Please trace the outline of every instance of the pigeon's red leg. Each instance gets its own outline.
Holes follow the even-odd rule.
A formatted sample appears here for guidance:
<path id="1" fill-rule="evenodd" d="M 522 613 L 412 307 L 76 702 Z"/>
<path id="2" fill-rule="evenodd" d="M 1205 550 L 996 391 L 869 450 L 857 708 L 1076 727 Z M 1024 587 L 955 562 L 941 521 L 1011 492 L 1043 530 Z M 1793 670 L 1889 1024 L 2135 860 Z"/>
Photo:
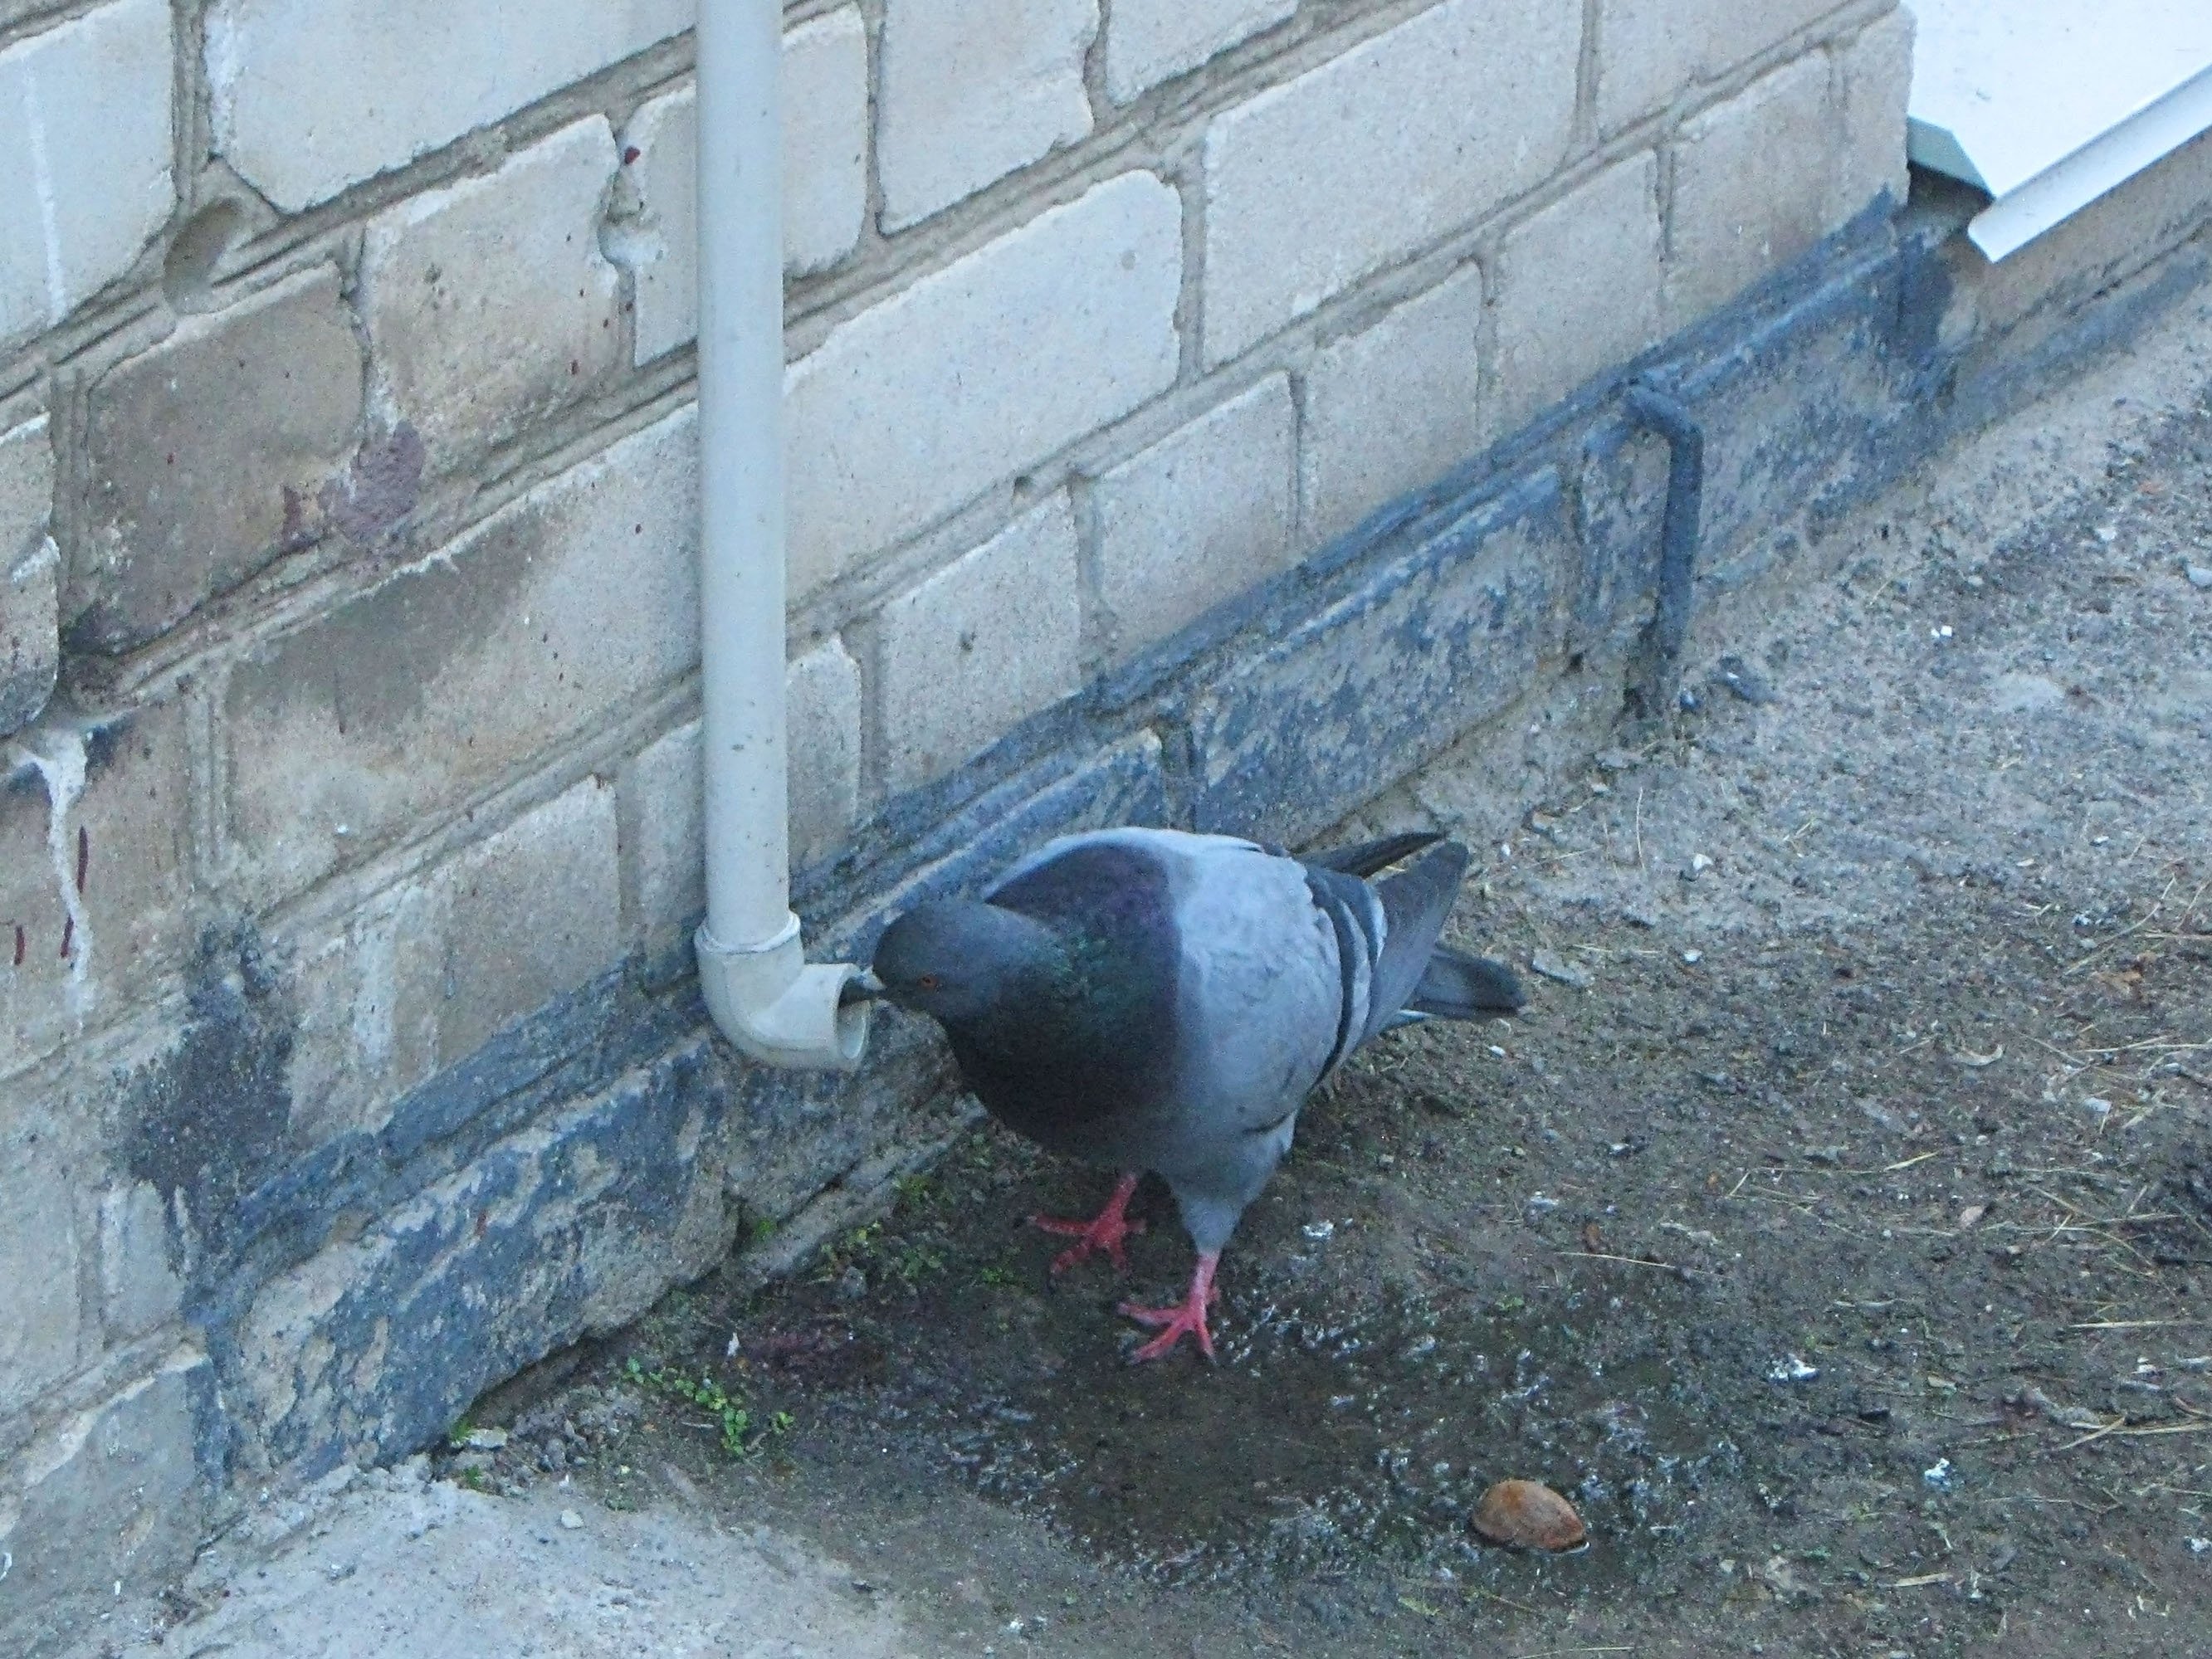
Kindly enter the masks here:
<path id="1" fill-rule="evenodd" d="M 1086 1259 L 1093 1249 L 1104 1249 L 1118 1272 L 1127 1270 L 1124 1240 L 1146 1230 L 1143 1220 L 1130 1221 L 1124 1212 L 1140 1181 L 1140 1175 L 1130 1174 L 1121 1178 L 1104 1209 L 1088 1222 L 1032 1215 L 1030 1224 L 1048 1233 L 1075 1237 L 1078 1243 L 1055 1257 L 1049 1270 L 1055 1275 Z"/>
<path id="2" fill-rule="evenodd" d="M 1202 1353 L 1210 1362 L 1214 1357 L 1213 1343 L 1206 1323 L 1206 1310 L 1217 1295 L 1213 1281 L 1218 1258 L 1218 1253 L 1200 1255 L 1188 1295 L 1180 1306 L 1158 1309 L 1144 1308 L 1127 1302 L 1120 1305 L 1119 1313 L 1147 1326 L 1163 1328 L 1162 1334 L 1138 1348 L 1132 1356 L 1132 1364 L 1159 1358 L 1170 1352 L 1186 1332 L 1194 1335 Z"/>

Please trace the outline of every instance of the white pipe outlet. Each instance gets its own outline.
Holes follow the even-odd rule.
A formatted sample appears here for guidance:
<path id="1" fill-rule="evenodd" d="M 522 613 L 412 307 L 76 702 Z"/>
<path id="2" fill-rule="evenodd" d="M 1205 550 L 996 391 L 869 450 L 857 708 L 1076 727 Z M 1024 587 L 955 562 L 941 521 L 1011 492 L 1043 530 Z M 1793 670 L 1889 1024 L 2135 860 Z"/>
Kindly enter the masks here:
<path id="1" fill-rule="evenodd" d="M 697 267 L 706 919 L 695 940 L 705 1001 L 719 1029 L 748 1056 L 774 1066 L 814 1069 L 856 1069 L 866 1042 L 870 1004 L 844 998 L 858 969 L 805 963 L 799 922 L 789 908 L 786 676 L 786 544 L 782 409 L 784 365 L 781 74 L 781 0 L 701 0 L 697 27 Z"/>

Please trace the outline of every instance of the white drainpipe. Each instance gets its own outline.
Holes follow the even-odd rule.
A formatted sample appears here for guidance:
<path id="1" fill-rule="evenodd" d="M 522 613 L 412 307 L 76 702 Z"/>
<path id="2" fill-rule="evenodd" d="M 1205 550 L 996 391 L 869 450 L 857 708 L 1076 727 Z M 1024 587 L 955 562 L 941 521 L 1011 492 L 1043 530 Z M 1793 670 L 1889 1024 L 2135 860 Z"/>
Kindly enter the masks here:
<path id="1" fill-rule="evenodd" d="M 699 405 L 705 842 L 708 909 L 695 942 L 706 1003 L 719 1028 L 747 1055 L 772 1066 L 845 1071 L 858 1066 L 868 1030 L 869 1003 L 842 1000 L 855 967 L 805 963 L 799 919 L 789 909 L 786 678 L 786 537 L 782 435 L 783 270 L 781 101 L 782 0 L 702 0 L 697 24 Z"/>

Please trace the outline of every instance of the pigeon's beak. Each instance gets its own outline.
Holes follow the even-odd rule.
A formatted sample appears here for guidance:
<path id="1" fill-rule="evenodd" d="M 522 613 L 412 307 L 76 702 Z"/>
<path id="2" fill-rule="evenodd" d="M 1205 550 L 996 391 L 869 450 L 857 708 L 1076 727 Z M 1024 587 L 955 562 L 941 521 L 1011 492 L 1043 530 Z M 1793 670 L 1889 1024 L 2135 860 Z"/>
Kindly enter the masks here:
<path id="1" fill-rule="evenodd" d="M 886 996 L 885 988 L 881 981 L 872 970 L 862 970 L 846 982 L 840 994 L 840 1006 L 882 1000 Z"/>

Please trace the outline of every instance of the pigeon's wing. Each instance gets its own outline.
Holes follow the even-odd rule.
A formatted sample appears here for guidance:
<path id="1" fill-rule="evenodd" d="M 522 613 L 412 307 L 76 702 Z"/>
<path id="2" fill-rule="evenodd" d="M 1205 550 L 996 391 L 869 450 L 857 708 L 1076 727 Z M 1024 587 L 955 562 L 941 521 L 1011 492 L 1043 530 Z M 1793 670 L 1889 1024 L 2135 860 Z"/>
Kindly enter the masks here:
<path id="1" fill-rule="evenodd" d="M 1430 971 L 1436 943 L 1470 858 L 1466 849 L 1455 842 L 1436 845 L 1437 837 L 1406 836 L 1346 850 L 1346 861 L 1381 868 L 1425 846 L 1430 848 L 1413 866 L 1374 884 L 1323 864 L 1305 866 L 1315 903 L 1330 920 L 1337 939 L 1341 981 L 1338 1039 L 1325 1070 L 1331 1070 L 1364 1042 L 1392 1025 Z"/>
<path id="2" fill-rule="evenodd" d="M 1103 916 L 1129 905 L 1131 894 L 1142 889 L 1158 896 L 1147 908 L 1147 927 L 1171 939 L 1165 872 L 1159 850 L 1147 840 L 1148 832 L 1121 830 L 1087 832 L 1059 836 L 1018 861 L 984 893 L 985 902 L 1030 916 L 1062 932 L 1097 924 Z"/>
<path id="3" fill-rule="evenodd" d="M 1298 1109 L 1331 1062 L 1342 1040 L 1344 986 L 1336 927 L 1314 898 L 1305 866 L 1290 858 L 1218 837 L 1179 842 L 1176 882 L 1183 968 L 1177 1024 L 1178 1118 L 1175 1133 L 1163 1139 L 1152 1163 L 1173 1188 L 1186 1225 L 1200 1253 L 1218 1251 L 1290 1145 Z"/>
<path id="4" fill-rule="evenodd" d="M 1369 1018 L 1361 1034 L 1362 1042 L 1382 1030 L 1390 1018 L 1406 1006 L 1432 968 L 1439 935 L 1453 906 L 1471 854 L 1460 843 L 1447 842 L 1431 849 L 1409 867 L 1374 884 L 1386 923 L 1374 969 Z"/>
<path id="5" fill-rule="evenodd" d="M 1114 1045 L 1147 1057 L 1157 1086 L 1123 1103 L 1129 1115 L 1197 1133 L 1239 1133 L 1281 1122 L 1323 1070 L 1339 1028 L 1335 939 L 1310 899 L 1303 866 L 1238 838 L 1129 827 L 1061 837 L 1015 866 L 988 894 L 988 902 L 1029 915 L 1057 931 L 1076 954 L 1091 1006 L 1108 1014 Z M 1139 985 L 1161 988 L 1161 997 L 1124 995 Z M 1090 1063 L 1117 1064 L 1119 1055 L 1100 1055 Z"/>
<path id="6" fill-rule="evenodd" d="M 1306 863 L 1359 878 L 1368 878 L 1445 839 L 1439 832 L 1408 832 L 1308 855 Z"/>
<path id="7" fill-rule="evenodd" d="M 1387 934 L 1387 918 L 1375 889 L 1357 876 L 1310 863 L 1304 867 L 1310 905 L 1328 923 L 1337 970 L 1337 988 L 1332 1042 L 1320 1074 L 1329 1075 L 1366 1036 L 1376 1018 L 1376 972 Z"/>
<path id="8" fill-rule="evenodd" d="M 1172 953 L 1176 982 L 1169 1015 L 1142 1038 L 1156 1052 L 1170 1054 L 1175 1112 L 1194 1134 L 1249 1133 L 1274 1127 L 1291 1114 L 1315 1083 L 1365 1036 L 1375 1012 L 1376 975 L 1388 924 L 1379 891 L 1358 878 L 1309 866 L 1238 838 L 1150 829 L 1120 829 L 1063 836 L 1017 866 L 988 895 L 991 902 L 1024 912 L 1069 935 L 1111 933 L 1150 960 Z M 1160 896 L 1139 908 L 1130 898 L 1139 888 Z M 1099 968 L 1119 975 L 1128 965 L 1102 957 Z"/>
<path id="9" fill-rule="evenodd" d="M 1293 1110 L 1323 1071 L 1335 1039 L 1340 1017 L 1340 979 L 1334 933 L 1311 900 L 1303 866 L 1237 838 L 1162 830 L 1106 831 L 1101 838 L 1146 849 L 1165 872 L 1181 966 L 1173 1030 L 1159 1034 L 1174 1049 L 1184 1114 L 1201 1128 L 1249 1132 L 1272 1127 Z"/>
<path id="10" fill-rule="evenodd" d="M 1035 899 L 1024 897 L 1036 892 L 1039 884 L 1033 878 L 1058 866 L 1085 861 L 1077 856 L 1095 848 L 1123 859 L 1156 860 L 1156 855 L 1125 831 L 1106 830 L 1066 835 L 1054 838 L 1018 860 L 983 894 L 985 901 L 1031 914 L 1036 907 Z"/>

